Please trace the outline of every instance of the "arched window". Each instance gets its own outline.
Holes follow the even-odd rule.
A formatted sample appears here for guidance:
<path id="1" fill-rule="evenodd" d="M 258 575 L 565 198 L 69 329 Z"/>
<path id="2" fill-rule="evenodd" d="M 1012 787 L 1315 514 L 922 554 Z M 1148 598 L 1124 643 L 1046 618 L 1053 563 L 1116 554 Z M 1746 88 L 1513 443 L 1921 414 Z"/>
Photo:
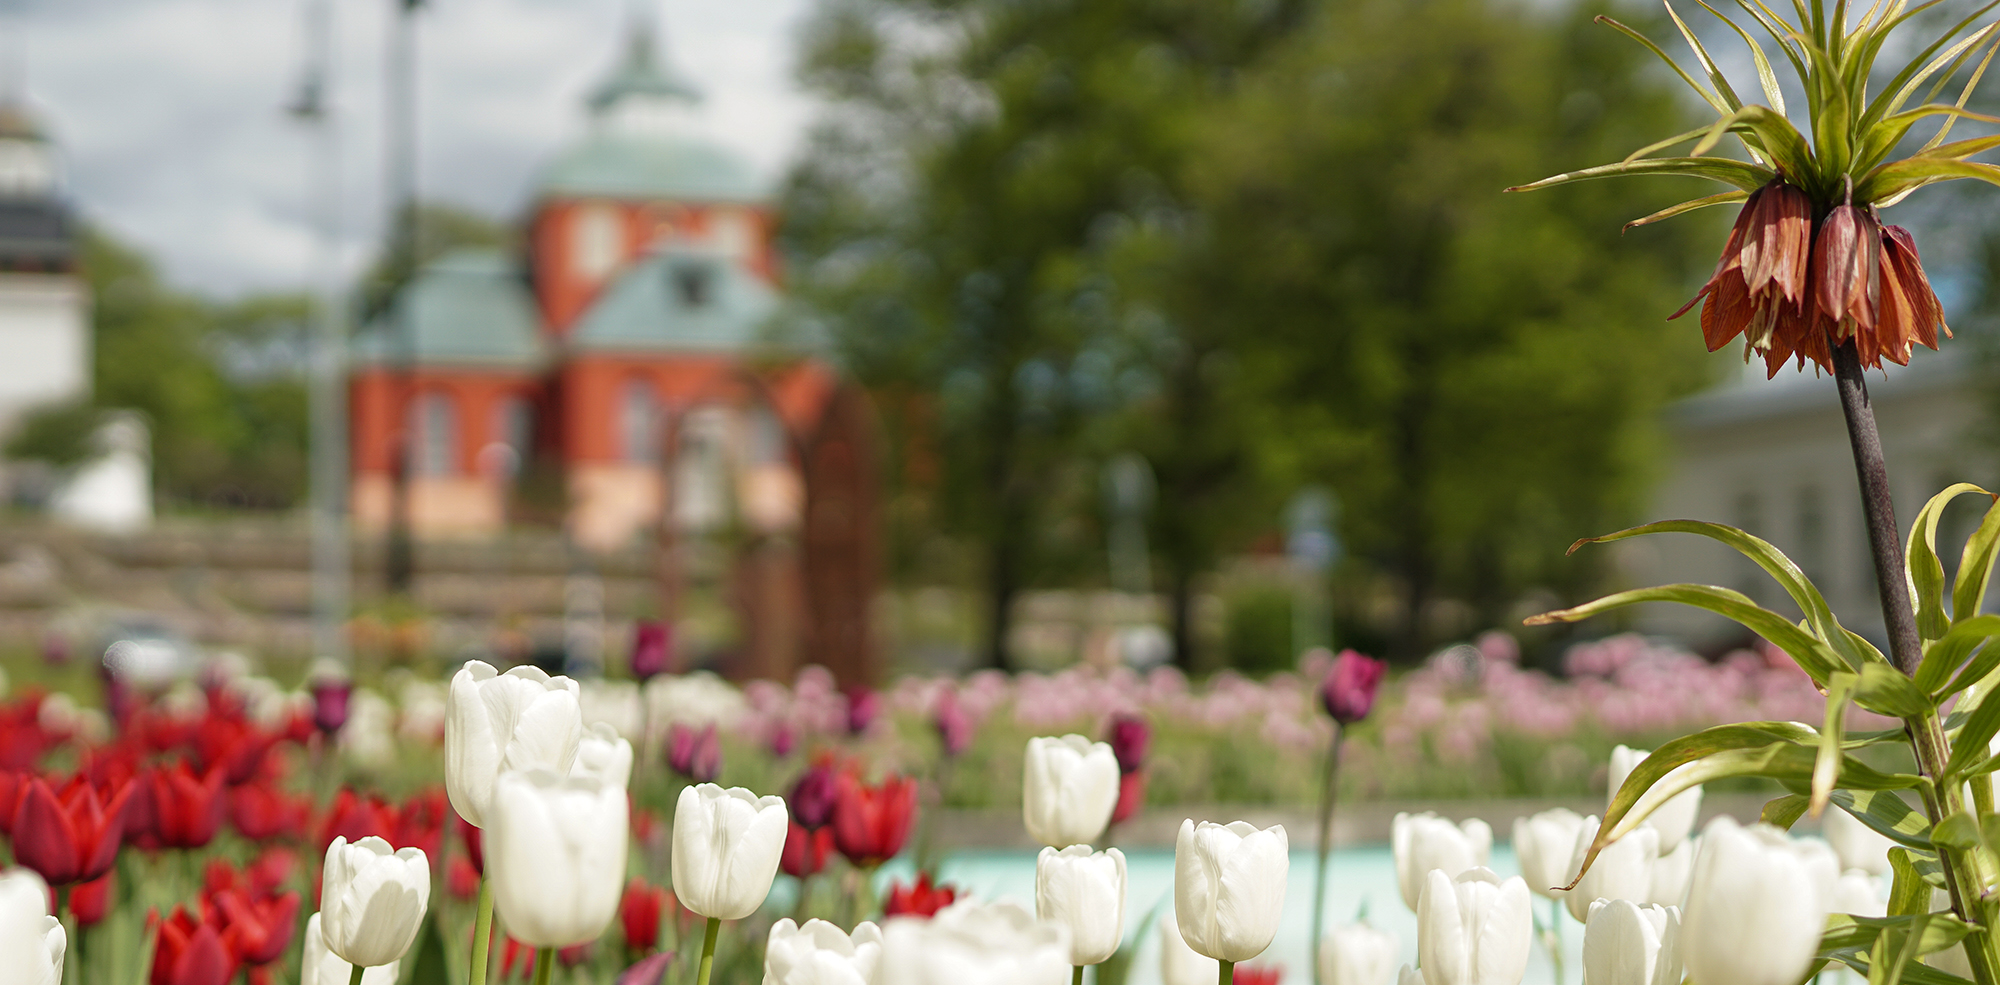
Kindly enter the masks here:
<path id="1" fill-rule="evenodd" d="M 579 207 L 571 221 L 570 258 L 574 272 L 591 281 L 601 280 L 616 270 L 624 258 L 624 232 L 622 219 L 614 205 L 590 204 Z"/>
<path id="2" fill-rule="evenodd" d="M 410 462 L 412 474 L 420 476 L 442 476 L 454 474 L 457 470 L 458 425 L 455 402 L 444 392 L 431 391 L 421 395 L 412 407 Z"/>
<path id="3" fill-rule="evenodd" d="M 660 456 L 660 431 L 658 425 L 658 407 L 653 388 L 649 382 L 639 377 L 626 380 L 620 394 L 620 434 L 624 461 L 638 463 L 656 463 Z"/>

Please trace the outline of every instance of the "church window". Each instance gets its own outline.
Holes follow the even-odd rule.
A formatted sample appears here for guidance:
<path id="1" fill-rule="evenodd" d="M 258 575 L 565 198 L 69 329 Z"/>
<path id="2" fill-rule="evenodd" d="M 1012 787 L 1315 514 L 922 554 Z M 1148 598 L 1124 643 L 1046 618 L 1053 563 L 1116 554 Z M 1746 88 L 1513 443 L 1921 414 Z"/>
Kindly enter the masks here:
<path id="1" fill-rule="evenodd" d="M 714 291 L 714 271 L 710 265 L 703 263 L 685 263 L 672 266 L 672 279 L 679 303 L 684 308 L 703 308 L 711 302 Z"/>
<path id="2" fill-rule="evenodd" d="M 450 396 L 440 392 L 429 392 L 420 396 L 412 409 L 414 419 L 412 423 L 411 471 L 418 476 L 433 477 L 456 473 L 457 423 L 455 406 Z"/>
<path id="3" fill-rule="evenodd" d="M 579 207 L 572 220 L 570 249 L 573 269 L 578 276 L 594 281 L 601 280 L 613 273 L 624 259 L 624 232 L 621 218 L 615 207 L 602 204 L 591 204 Z"/>
<path id="4" fill-rule="evenodd" d="M 716 249 L 723 255 L 733 259 L 741 260 L 749 258 L 755 252 L 757 237 L 755 218 L 747 212 L 735 209 L 722 209 L 713 213 L 709 220 L 711 239 Z"/>
<path id="5" fill-rule="evenodd" d="M 652 387 L 646 380 L 635 378 L 625 382 L 620 395 L 620 426 L 623 457 L 627 462 L 655 464 L 660 457 L 657 401 Z"/>

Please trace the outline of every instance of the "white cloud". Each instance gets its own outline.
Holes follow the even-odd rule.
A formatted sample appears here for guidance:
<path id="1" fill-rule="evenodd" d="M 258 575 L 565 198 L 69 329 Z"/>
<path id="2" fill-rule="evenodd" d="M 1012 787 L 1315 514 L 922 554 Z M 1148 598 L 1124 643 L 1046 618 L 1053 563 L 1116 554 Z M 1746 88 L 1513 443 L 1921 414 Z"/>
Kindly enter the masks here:
<path id="1" fill-rule="evenodd" d="M 304 284 L 313 252 L 309 168 L 321 145 L 280 111 L 299 80 L 304 0 L 29 0 L 0 30 L 25 36 L 28 93 L 63 147 L 72 196 L 89 217 L 149 252 L 176 281 L 218 295 Z M 433 0 L 421 16 L 419 51 L 420 184 L 423 192 L 508 218 L 526 207 L 537 169 L 582 129 L 581 98 L 621 54 L 635 0 Z M 766 178 L 781 173 L 806 124 L 811 105 L 791 80 L 796 31 L 812 0 L 636 0 L 662 21 L 667 55 L 706 92 L 704 127 L 721 142 L 743 153 Z M 334 82 L 347 256 L 359 258 L 379 233 L 382 216 L 382 57 L 392 0 L 337 0 Z"/>

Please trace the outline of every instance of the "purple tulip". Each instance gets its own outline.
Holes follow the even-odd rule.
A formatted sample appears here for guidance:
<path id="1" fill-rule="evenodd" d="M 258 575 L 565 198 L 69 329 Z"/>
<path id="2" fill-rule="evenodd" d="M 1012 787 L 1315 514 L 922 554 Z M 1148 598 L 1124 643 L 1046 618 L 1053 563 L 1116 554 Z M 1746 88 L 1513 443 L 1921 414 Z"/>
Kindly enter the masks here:
<path id="1" fill-rule="evenodd" d="M 881 702 L 879 696 L 869 688 L 857 685 L 848 689 L 846 693 L 847 703 L 847 725 L 849 733 L 857 736 L 866 733 L 879 715 Z"/>
<path id="2" fill-rule="evenodd" d="M 697 783 L 713 782 L 719 774 L 721 765 L 721 754 L 716 726 L 712 723 L 698 731 L 684 724 L 676 723 L 670 727 L 668 758 L 669 768 Z"/>
<path id="3" fill-rule="evenodd" d="M 323 678 L 312 683 L 313 713 L 314 724 L 323 734 L 331 735 L 339 731 L 348 719 L 352 684 L 347 680 L 335 678 Z"/>
<path id="4" fill-rule="evenodd" d="M 677 957 L 674 951 L 663 951 L 642 959 L 619 974 L 615 985 L 658 985 L 663 981 L 668 965 Z"/>
<path id="5" fill-rule="evenodd" d="M 815 765 L 808 768 L 798 779 L 787 798 L 792 820 L 809 831 L 816 831 L 831 822 L 838 798 L 838 777 L 833 769 L 825 765 Z"/>
<path id="6" fill-rule="evenodd" d="M 1121 774 L 1132 774 L 1141 769 L 1146 757 L 1150 740 L 1150 726 L 1144 718 L 1135 715 L 1121 714 L 1114 717 L 1110 724 L 1109 743 L 1117 760 Z"/>
<path id="7" fill-rule="evenodd" d="M 954 691 L 948 689 L 941 692 L 933 708 L 933 724 L 940 738 L 944 753 L 950 757 L 956 757 L 964 753 L 974 739 L 975 727 L 971 717 L 958 702 Z"/>
<path id="8" fill-rule="evenodd" d="M 796 746 L 797 740 L 797 731 L 790 722 L 780 721 L 773 726 L 769 738 L 769 749 L 775 757 L 782 758 L 789 756 Z"/>
<path id="9" fill-rule="evenodd" d="M 633 643 L 629 661 L 630 669 L 634 677 L 643 682 L 668 670 L 671 654 L 671 638 L 667 624 L 657 621 L 643 620 L 635 623 Z"/>
<path id="10" fill-rule="evenodd" d="M 1349 648 L 1337 655 L 1319 690 L 1321 700 L 1329 715 L 1342 725 L 1351 725 L 1364 719 L 1370 713 L 1386 668 L 1386 663 L 1363 655 Z"/>

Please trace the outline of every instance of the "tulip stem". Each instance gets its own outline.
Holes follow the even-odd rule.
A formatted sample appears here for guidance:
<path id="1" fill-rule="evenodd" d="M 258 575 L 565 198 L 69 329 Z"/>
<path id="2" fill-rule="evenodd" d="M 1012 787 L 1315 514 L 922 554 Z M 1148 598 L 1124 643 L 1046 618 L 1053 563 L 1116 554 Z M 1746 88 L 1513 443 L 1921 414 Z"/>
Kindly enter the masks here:
<path id="1" fill-rule="evenodd" d="M 356 965 L 350 965 L 349 985 L 361 985 L 366 969 L 364 966 Z"/>
<path id="2" fill-rule="evenodd" d="M 1071 981 L 1073 985 L 1083 985 L 1084 973 L 1084 966 L 1076 964 L 1073 968 Z"/>
<path id="3" fill-rule="evenodd" d="M 469 985 L 485 985 L 491 946 L 491 938 L 494 904 L 490 882 L 482 876 L 478 895 L 477 914 L 470 958 Z"/>
<path id="4" fill-rule="evenodd" d="M 552 946 L 545 946 L 537 950 L 536 959 L 534 985 L 548 985 L 556 959 L 556 949 Z"/>
<path id="5" fill-rule="evenodd" d="M 1218 960 L 1218 985 L 1233 985 L 1233 973 L 1234 961 Z"/>
<path id="6" fill-rule="evenodd" d="M 1339 722 L 1335 722 L 1333 733 L 1328 746 L 1322 783 L 1311 932 L 1309 936 L 1309 947 L 1316 949 L 1320 935 L 1324 933 L 1324 908 L 1328 866 L 1332 845 L 1332 825 L 1335 807 L 1339 755 L 1345 729 Z M 1319 961 L 1310 961 L 1313 985 L 1322 985 Z"/>
<path id="7" fill-rule="evenodd" d="M 699 964 L 697 979 L 697 985 L 709 985 L 720 924 L 719 918 L 709 917 L 707 921 L 702 953 Z"/>

